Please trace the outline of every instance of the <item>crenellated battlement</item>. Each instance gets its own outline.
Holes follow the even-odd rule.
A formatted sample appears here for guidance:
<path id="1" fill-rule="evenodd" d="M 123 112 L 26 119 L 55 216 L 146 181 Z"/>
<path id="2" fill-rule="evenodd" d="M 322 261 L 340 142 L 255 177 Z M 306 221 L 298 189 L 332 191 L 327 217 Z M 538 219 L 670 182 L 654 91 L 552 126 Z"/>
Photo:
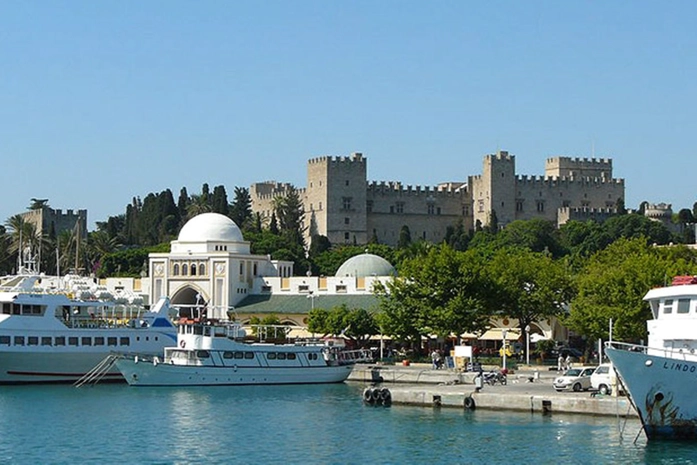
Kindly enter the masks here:
<path id="1" fill-rule="evenodd" d="M 496 154 L 489 154 L 484 157 L 487 161 L 491 160 L 508 161 L 512 161 L 516 160 L 514 155 L 510 155 L 508 151 L 503 151 L 499 150 Z"/>
<path id="2" fill-rule="evenodd" d="M 608 179 L 601 177 L 583 177 L 553 176 L 517 175 L 515 178 L 517 186 L 533 186 L 540 187 L 544 186 L 549 187 L 580 185 L 607 185 L 624 186 L 624 179 Z"/>
<path id="3" fill-rule="evenodd" d="M 355 152 L 348 156 L 323 156 L 312 158 L 307 162 L 311 165 L 318 164 L 360 164 L 365 165 L 366 161 L 362 153 Z"/>
<path id="4" fill-rule="evenodd" d="M 421 195 L 442 196 L 451 196 L 462 191 L 463 185 L 466 193 L 466 185 L 463 183 L 446 183 L 436 186 L 404 185 L 400 182 L 392 181 L 370 181 L 367 186 L 367 190 L 369 194 L 380 193 L 398 193 L 401 195 L 406 195 L 417 196 Z"/>
<path id="5" fill-rule="evenodd" d="M 588 168 L 596 168 L 600 167 L 605 168 L 612 168 L 612 159 L 608 158 L 597 158 L 575 157 L 558 156 L 548 158 L 546 162 L 551 163 L 559 162 L 569 166 L 574 166 Z"/>

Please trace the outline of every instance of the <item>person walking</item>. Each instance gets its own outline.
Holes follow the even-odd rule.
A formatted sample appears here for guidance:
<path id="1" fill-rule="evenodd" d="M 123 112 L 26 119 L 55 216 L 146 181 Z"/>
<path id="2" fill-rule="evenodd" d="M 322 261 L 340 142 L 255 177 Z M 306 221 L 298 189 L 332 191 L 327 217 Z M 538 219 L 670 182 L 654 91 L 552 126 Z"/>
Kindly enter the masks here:
<path id="1" fill-rule="evenodd" d="M 564 357 L 560 354 L 558 358 L 558 371 L 561 372 L 564 367 L 565 364 Z"/>
<path id="2" fill-rule="evenodd" d="M 566 369 L 568 369 L 572 368 L 572 363 L 570 354 L 569 356 L 568 354 L 565 360 Z"/>

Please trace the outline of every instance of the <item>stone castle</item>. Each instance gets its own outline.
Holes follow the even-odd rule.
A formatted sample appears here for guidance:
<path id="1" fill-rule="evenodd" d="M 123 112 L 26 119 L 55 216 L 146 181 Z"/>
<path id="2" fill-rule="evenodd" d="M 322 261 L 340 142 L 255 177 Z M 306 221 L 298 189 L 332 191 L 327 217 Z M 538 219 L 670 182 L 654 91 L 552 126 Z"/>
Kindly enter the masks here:
<path id="1" fill-rule="evenodd" d="M 34 209 L 19 214 L 24 221 L 33 224 L 38 232 L 44 235 L 54 234 L 56 236 L 65 231 L 79 232 L 81 238 L 87 238 L 87 209 L 74 210 L 70 209 L 64 211 L 60 209 L 54 209 L 44 205 L 40 208 Z"/>
<path id="2" fill-rule="evenodd" d="M 625 180 L 612 178 L 612 159 L 553 157 L 546 160 L 544 176 L 516 175 L 514 156 L 504 150 L 484 157 L 482 174 L 468 177 L 467 181 L 442 183 L 435 186 L 404 185 L 399 182 L 376 182 L 367 180 L 367 159 L 359 152 L 346 157 L 321 157 L 308 160 L 307 187 L 297 189 L 304 205 L 306 234 L 307 239 L 317 234 L 326 236 L 332 244 L 365 244 L 373 237 L 383 244 L 396 245 L 403 225 L 408 227 L 413 241 L 421 239 L 431 242 L 442 241 L 449 226 L 462 222 L 466 231 L 489 224 L 494 214 L 500 227 L 519 219 L 543 218 L 559 225 L 571 220 L 603 219 L 616 213 L 625 196 Z M 285 195 L 294 185 L 269 181 L 253 184 L 250 188 L 253 211 L 267 220 L 272 216 L 274 197 Z"/>

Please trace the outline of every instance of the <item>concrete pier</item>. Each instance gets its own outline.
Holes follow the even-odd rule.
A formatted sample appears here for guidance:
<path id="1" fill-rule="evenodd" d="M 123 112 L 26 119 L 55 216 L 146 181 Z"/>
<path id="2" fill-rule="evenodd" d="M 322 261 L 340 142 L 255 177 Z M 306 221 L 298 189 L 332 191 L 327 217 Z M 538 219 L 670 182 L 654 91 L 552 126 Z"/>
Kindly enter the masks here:
<path id="1" fill-rule="evenodd" d="M 387 387 L 390 391 L 392 403 L 419 406 L 467 408 L 520 411 L 546 413 L 565 413 L 595 415 L 608 415 L 622 417 L 637 417 L 636 413 L 626 397 L 602 396 L 592 392 L 558 392 L 554 390 L 552 383 L 558 372 L 532 368 L 520 370 L 509 374 L 507 385 L 484 385 L 480 390 L 476 389 L 474 380 L 478 373 L 459 372 L 452 370 L 433 370 L 428 365 L 418 366 L 357 365 L 349 378 L 350 382 L 363 383 L 366 387 L 375 386 Z"/>

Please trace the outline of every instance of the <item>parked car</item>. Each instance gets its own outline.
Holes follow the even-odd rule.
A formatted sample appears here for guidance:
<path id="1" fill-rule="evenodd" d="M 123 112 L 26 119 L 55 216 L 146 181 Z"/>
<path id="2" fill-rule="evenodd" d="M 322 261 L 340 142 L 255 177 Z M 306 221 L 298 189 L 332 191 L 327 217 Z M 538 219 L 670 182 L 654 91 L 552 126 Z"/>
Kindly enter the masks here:
<path id="1" fill-rule="evenodd" d="M 592 389 L 596 390 L 601 394 L 606 395 L 612 393 L 613 386 L 617 386 L 617 378 L 614 369 L 611 364 L 607 363 L 608 364 L 602 364 L 598 366 L 591 376 L 591 385 Z"/>
<path id="2" fill-rule="evenodd" d="M 582 351 L 574 348 L 566 347 L 561 348 L 553 349 L 552 354 L 557 357 L 560 353 L 565 359 L 568 355 L 575 361 L 580 359 L 583 355 Z"/>
<path id="3" fill-rule="evenodd" d="M 559 391 L 568 390 L 572 390 L 576 392 L 583 390 L 587 390 L 591 388 L 591 381 L 590 377 L 597 367 L 579 367 L 569 369 L 562 375 L 556 378 L 553 383 L 555 390 Z"/>

